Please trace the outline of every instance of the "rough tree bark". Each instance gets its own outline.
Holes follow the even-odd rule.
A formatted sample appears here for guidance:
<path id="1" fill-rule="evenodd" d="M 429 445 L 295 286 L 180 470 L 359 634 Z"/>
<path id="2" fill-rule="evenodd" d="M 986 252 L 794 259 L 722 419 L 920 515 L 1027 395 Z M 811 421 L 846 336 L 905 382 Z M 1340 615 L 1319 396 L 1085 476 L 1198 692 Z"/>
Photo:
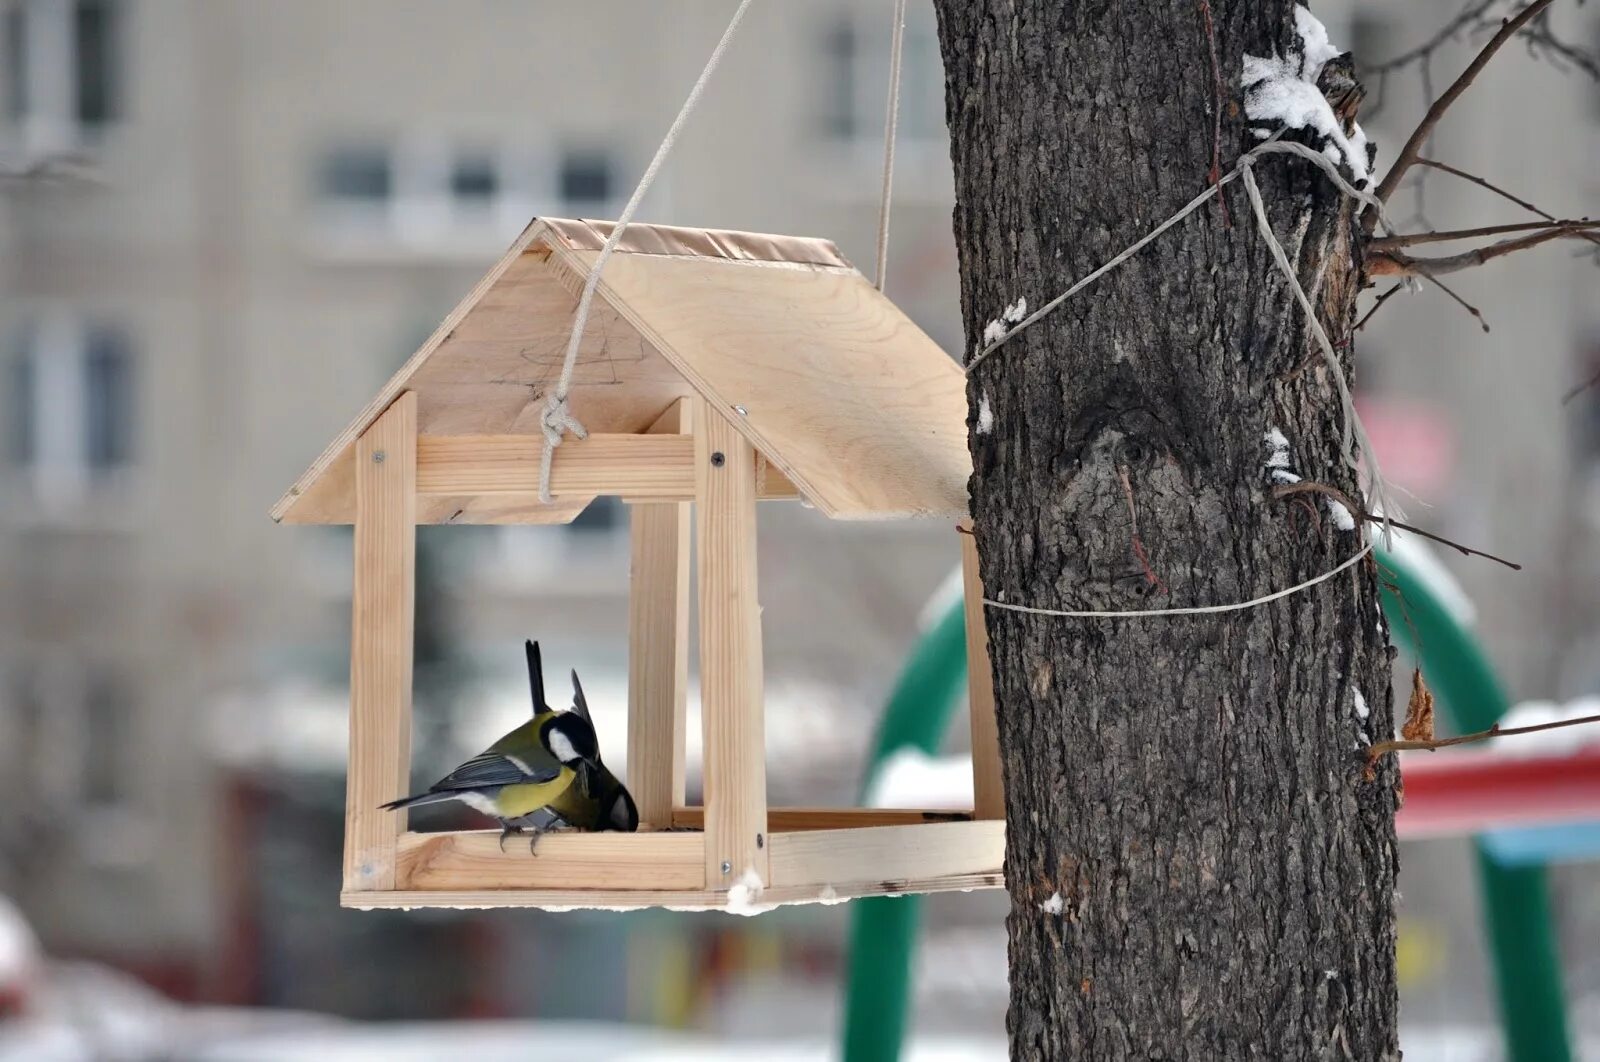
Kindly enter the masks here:
<path id="1" fill-rule="evenodd" d="M 1264 607 L 1212 617 L 1074 620 L 987 610 L 1005 768 L 1012 1051 L 1017 1059 L 1395 1059 L 1396 773 L 1387 763 L 1366 781 L 1358 746 L 1393 731 L 1388 655 L 1374 565 L 1368 561 L 1316 588 Z M 1272 498 L 1265 434 L 1281 429 L 1296 473 L 1356 493 L 1358 484 L 1339 460 L 1340 404 L 1324 368 L 1304 368 L 1314 342 L 1235 185 L 1228 189 L 1231 229 L 1213 204 L 977 367 L 969 384 L 970 405 L 993 410 L 992 430 L 971 421 L 972 499 L 984 583 L 991 598 L 1052 608 L 1125 610 L 1237 602 L 1289 586 L 1338 565 L 1360 547 L 1356 533 L 1337 530 L 1323 505 Z M 1214 79 L 1202 0 L 937 0 L 958 202 L 954 217 L 969 351 L 979 349 L 984 325 L 1021 296 L 1036 308 L 1156 225 L 1204 187 L 1212 160 Z M 1256 167 L 1271 218 L 1337 347 L 1348 354 L 1360 269 L 1360 229 L 1326 177 L 1302 160 L 1275 156 Z M 1238 85 L 1243 54 L 1285 53 L 1294 30 L 1291 0 L 1209 0 L 1220 70 L 1223 169 L 1250 144 Z"/>

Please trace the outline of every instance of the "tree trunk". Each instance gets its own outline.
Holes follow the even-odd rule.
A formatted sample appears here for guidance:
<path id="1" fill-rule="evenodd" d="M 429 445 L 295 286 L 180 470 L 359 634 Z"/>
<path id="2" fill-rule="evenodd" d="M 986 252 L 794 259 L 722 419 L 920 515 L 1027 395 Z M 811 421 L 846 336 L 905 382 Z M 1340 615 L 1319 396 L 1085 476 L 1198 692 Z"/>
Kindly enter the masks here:
<path id="1" fill-rule="evenodd" d="M 1389 663 L 1374 566 L 1369 560 L 1317 587 L 1261 607 L 1211 616 L 1078 619 L 987 609 L 1005 771 L 1011 1044 L 1016 1059 L 1396 1059 L 1395 904 L 1397 771 L 1385 763 L 1367 780 L 1360 748 L 1393 732 Z M 1362 546 L 1316 495 L 1274 499 L 1267 436 L 1281 430 L 1294 472 L 1359 497 L 1353 474 L 1340 462 L 1341 406 L 1304 321 L 1236 183 L 1227 189 L 1231 228 L 1214 202 L 987 359 L 970 379 L 971 501 L 987 595 L 1000 601 L 1060 609 L 1134 610 L 1243 602 L 1330 570 Z M 1156 226 L 1205 187 L 1213 156 L 1214 80 L 1202 0 L 937 0 L 958 202 L 954 217 L 969 351 L 980 349 L 985 325 L 1022 297 L 1035 309 Z M 1361 241 L 1348 206 L 1321 172 L 1297 157 L 1271 156 L 1256 167 L 1269 214 L 1337 349 L 1349 354 Z M 1210 0 L 1221 82 L 1223 170 L 1253 143 L 1241 117 L 1241 57 L 1286 52 L 1295 27 L 1291 0 Z"/>

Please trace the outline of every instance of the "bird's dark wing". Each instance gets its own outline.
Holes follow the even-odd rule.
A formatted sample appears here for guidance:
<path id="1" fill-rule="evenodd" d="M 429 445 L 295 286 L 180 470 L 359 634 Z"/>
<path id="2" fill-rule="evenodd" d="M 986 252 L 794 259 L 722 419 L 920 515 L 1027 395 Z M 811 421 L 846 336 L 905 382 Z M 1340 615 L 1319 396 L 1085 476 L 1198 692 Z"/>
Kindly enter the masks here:
<path id="1" fill-rule="evenodd" d="M 470 789 L 551 781 L 560 773 L 561 765 L 556 761 L 531 763 L 503 754 L 489 751 L 470 759 L 433 785 L 430 791 Z"/>
<path id="2" fill-rule="evenodd" d="M 542 660 L 538 643 L 527 639 L 525 647 L 534 714 L 538 715 L 550 711 L 546 702 L 542 675 Z"/>
<path id="3" fill-rule="evenodd" d="M 575 669 L 571 673 L 574 690 L 574 703 L 573 710 L 586 722 L 592 726 L 592 720 L 583 690 Z"/>

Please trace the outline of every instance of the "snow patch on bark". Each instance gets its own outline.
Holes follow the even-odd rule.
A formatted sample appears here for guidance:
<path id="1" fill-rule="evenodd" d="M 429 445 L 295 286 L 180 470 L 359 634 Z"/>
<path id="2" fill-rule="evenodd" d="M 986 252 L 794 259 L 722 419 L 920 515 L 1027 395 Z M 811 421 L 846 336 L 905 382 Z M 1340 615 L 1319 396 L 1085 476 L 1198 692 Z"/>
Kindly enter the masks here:
<path id="1" fill-rule="evenodd" d="M 1353 689 L 1353 695 L 1356 713 L 1358 718 L 1364 721 L 1369 717 L 1369 707 L 1364 697 L 1359 689 Z"/>
<path id="2" fill-rule="evenodd" d="M 1001 316 L 991 321 L 986 325 L 982 337 L 984 345 L 988 346 L 1004 338 L 1013 326 L 1023 320 L 1027 314 L 1027 302 L 1024 296 L 1003 310 Z"/>
<path id="3" fill-rule="evenodd" d="M 993 431 L 994 423 L 994 415 L 988 395 L 984 392 L 980 397 L 979 409 L 975 428 L 976 434 L 985 435 Z"/>
<path id="4" fill-rule="evenodd" d="M 1327 62 L 1343 53 L 1329 41 L 1326 29 L 1304 5 L 1296 5 L 1295 16 L 1297 38 L 1288 56 L 1244 56 L 1241 84 L 1245 91 L 1245 115 L 1258 126 L 1256 136 L 1263 140 L 1276 128 L 1311 130 L 1325 142 L 1324 152 L 1333 160 L 1345 163 L 1353 174 L 1356 187 L 1364 187 L 1370 182 L 1368 141 L 1358 124 L 1348 136 L 1336 114 L 1316 82 Z"/>
<path id="5" fill-rule="evenodd" d="M 1288 441 L 1280 429 L 1273 427 L 1264 435 L 1264 440 L 1269 449 L 1269 455 L 1265 464 L 1269 478 L 1272 482 L 1280 484 L 1291 484 L 1300 482 L 1301 477 L 1290 469 L 1290 454 Z"/>
<path id="6" fill-rule="evenodd" d="M 1059 891 L 1051 893 L 1051 896 L 1039 904 L 1041 910 L 1047 913 L 1055 915 L 1060 915 L 1064 909 L 1064 900 Z"/>

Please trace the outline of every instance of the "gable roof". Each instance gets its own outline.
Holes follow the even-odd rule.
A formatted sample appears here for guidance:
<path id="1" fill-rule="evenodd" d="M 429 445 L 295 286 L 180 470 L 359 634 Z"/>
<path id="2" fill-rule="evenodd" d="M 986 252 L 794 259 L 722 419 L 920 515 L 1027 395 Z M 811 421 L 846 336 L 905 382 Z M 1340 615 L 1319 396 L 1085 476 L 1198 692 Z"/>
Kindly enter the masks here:
<path id="1" fill-rule="evenodd" d="M 968 472 L 965 376 L 940 348 L 846 261 L 828 240 L 630 224 L 606 268 L 584 335 L 568 401 L 574 414 L 592 433 L 643 433 L 676 399 L 698 393 L 724 414 L 801 495 L 830 517 L 867 518 L 919 515 L 965 515 Z M 518 434 L 538 437 L 545 394 L 558 378 L 580 288 L 613 226 L 603 222 L 539 218 L 272 509 L 272 518 L 294 523 L 338 523 L 352 520 L 354 440 L 405 390 L 416 391 L 421 435 Z M 423 498 L 418 522 L 566 522 L 590 499 L 560 498 L 548 506 L 531 497 Z"/>

